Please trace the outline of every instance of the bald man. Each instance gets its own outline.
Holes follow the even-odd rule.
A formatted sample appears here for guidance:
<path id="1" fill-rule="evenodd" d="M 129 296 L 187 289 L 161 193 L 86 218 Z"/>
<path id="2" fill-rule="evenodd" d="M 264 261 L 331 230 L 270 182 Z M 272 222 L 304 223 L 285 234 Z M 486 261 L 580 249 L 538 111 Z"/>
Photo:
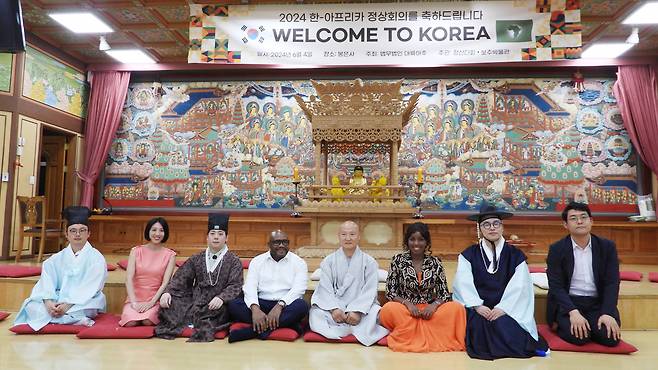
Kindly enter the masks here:
<path id="1" fill-rule="evenodd" d="M 363 345 L 370 346 L 388 334 L 388 330 L 377 323 L 377 319 L 380 308 L 377 298 L 378 278 L 378 264 L 372 257 L 362 251 L 359 247 L 360 234 L 358 225 L 352 221 L 347 221 L 340 225 L 338 236 L 340 248 L 321 261 L 321 277 L 318 285 L 312 297 L 309 319 L 311 329 L 329 339 L 340 339 L 351 334 Z"/>
<path id="2" fill-rule="evenodd" d="M 280 327 L 286 327 L 295 329 L 301 334 L 301 320 L 308 314 L 308 304 L 302 299 L 307 287 L 308 273 L 306 262 L 300 257 L 289 251 L 289 240 L 287 234 L 280 230 L 275 230 L 270 235 L 268 243 L 269 251 L 257 256 L 251 261 L 243 289 L 244 297 L 233 300 L 229 304 L 229 312 L 233 321 L 251 323 L 251 327 L 231 331 L 229 335 L 229 342 L 235 342 L 254 338 L 267 339 L 271 332 Z"/>

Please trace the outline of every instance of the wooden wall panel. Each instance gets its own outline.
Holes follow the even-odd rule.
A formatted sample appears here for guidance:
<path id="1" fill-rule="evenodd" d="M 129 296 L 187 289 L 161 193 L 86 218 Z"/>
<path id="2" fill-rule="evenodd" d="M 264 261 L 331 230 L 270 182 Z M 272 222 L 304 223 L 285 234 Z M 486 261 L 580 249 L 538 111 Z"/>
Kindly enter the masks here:
<path id="1" fill-rule="evenodd" d="M 229 225 L 229 232 L 227 241 L 229 248 L 243 257 L 252 257 L 267 250 L 267 242 L 270 232 L 277 229 L 281 229 L 287 232 L 291 241 L 291 248 L 295 249 L 303 245 L 307 245 L 310 238 L 308 220 L 290 219 L 283 217 L 256 217 L 232 216 Z M 152 216 L 142 215 L 138 216 L 119 215 L 115 216 L 95 216 L 91 218 L 91 243 L 105 253 L 123 253 L 127 254 L 130 248 L 143 242 L 143 231 L 146 224 Z M 207 216 L 166 216 L 169 225 L 170 235 L 167 246 L 175 250 L 182 256 L 189 256 L 205 248 L 207 232 Z"/>
<path id="2" fill-rule="evenodd" d="M 32 196 L 36 195 L 38 177 L 41 133 L 41 122 L 21 115 L 19 118 L 19 128 L 18 126 L 19 137 L 23 137 L 24 143 L 21 156 L 16 159 L 20 161 L 20 166 L 17 167 L 14 178 L 14 192 L 15 196 L 10 201 L 14 210 L 14 216 L 12 222 L 12 230 L 14 230 L 10 246 L 10 255 L 15 255 L 20 242 L 18 239 L 18 230 L 20 226 L 20 215 L 16 200 L 16 196 Z M 25 238 L 22 254 L 27 255 L 31 254 L 32 238 Z"/>
<path id="3" fill-rule="evenodd" d="M 11 131 L 12 113 L 8 112 L 0 111 L 0 143 L 2 147 L 0 150 L 0 175 L 5 174 L 9 175 L 11 163 L 9 163 L 10 139 Z M 0 205 L 4 205 L 7 204 L 7 194 L 10 182 L 5 182 L 0 180 Z M 4 206 L 0 212 L 0 225 L 5 225 L 6 221 Z M 0 246 L 5 236 L 5 228 L 0 226 Z"/>
<path id="4" fill-rule="evenodd" d="M 317 247 L 311 244 L 311 229 L 313 222 L 308 218 L 293 219 L 284 216 L 254 217 L 233 215 L 230 222 L 228 243 L 230 248 L 242 257 L 250 257 L 265 251 L 269 232 L 276 229 L 282 229 L 288 233 L 293 250 L 303 246 Z M 598 235 L 611 237 L 616 243 L 622 263 L 658 264 L 658 223 L 635 223 L 619 221 L 611 222 L 597 222 L 592 231 Z M 91 220 L 91 239 L 95 246 L 105 253 L 126 253 L 132 247 L 143 242 L 143 229 L 146 223 L 152 216 L 142 215 L 114 215 L 112 216 L 94 216 Z M 505 221 L 505 237 L 515 234 L 521 239 L 535 245 L 522 247 L 530 262 L 544 263 L 550 245 L 568 234 L 559 220 L 538 221 L 534 220 L 512 219 Z M 476 241 L 475 229 L 472 222 L 460 219 L 424 219 L 430 229 L 433 253 L 449 260 L 454 260 L 461 251 Z M 202 249 L 206 246 L 207 216 L 166 216 L 170 226 L 170 239 L 167 245 L 186 257 Z M 403 219 L 402 226 L 417 222 L 412 219 Z M 400 249 L 399 245 L 396 249 L 378 248 L 389 251 Z M 379 249 L 368 245 L 369 250 Z"/>

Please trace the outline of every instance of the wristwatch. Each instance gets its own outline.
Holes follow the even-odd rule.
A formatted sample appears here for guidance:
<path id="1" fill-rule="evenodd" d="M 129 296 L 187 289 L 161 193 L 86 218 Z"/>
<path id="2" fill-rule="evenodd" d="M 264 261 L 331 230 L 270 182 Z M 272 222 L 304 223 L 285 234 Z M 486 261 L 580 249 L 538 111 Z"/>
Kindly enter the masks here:
<path id="1" fill-rule="evenodd" d="M 279 305 L 280 305 L 283 309 L 286 305 L 285 301 L 281 300 L 280 300 L 276 303 Z"/>

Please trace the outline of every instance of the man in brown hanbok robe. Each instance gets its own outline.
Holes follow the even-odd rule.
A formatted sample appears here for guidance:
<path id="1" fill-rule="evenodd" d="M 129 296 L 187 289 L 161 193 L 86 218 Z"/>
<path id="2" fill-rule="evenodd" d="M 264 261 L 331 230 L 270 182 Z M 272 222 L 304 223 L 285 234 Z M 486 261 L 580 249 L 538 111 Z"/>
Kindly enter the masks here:
<path id="1" fill-rule="evenodd" d="M 209 218 L 207 239 L 208 247 L 203 251 L 191 257 L 180 267 L 171 280 L 161 297 L 160 302 L 161 309 L 159 315 L 160 321 L 155 330 L 155 336 L 165 339 L 172 339 L 181 334 L 185 327 L 190 325 L 196 330 L 188 342 L 210 342 L 214 340 L 215 333 L 228 327 L 230 323 L 228 314 L 227 303 L 240 295 L 243 282 L 243 275 L 241 262 L 237 256 L 228 250 L 225 244 L 228 232 L 228 215 L 210 214 Z"/>

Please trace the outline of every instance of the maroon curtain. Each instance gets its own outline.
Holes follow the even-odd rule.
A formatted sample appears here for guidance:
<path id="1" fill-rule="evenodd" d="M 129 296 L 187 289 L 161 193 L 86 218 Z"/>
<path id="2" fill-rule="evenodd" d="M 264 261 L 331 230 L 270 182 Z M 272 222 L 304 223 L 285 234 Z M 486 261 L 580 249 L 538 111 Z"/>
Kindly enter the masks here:
<path id="1" fill-rule="evenodd" d="M 91 88 L 85 130 L 85 148 L 83 169 L 77 173 L 83 183 L 80 205 L 92 208 L 94 185 L 105 161 L 120 120 L 123 105 L 125 101 L 131 72 L 120 72 L 110 71 L 108 72 L 93 72 L 91 80 Z"/>
<path id="2" fill-rule="evenodd" d="M 618 79 L 614 86 L 613 91 L 619 105 L 624 125 L 635 148 L 643 161 L 654 173 L 658 174 L 658 127 L 658 84 L 655 66 L 649 65 L 634 65 L 630 66 L 618 66 Z"/>

